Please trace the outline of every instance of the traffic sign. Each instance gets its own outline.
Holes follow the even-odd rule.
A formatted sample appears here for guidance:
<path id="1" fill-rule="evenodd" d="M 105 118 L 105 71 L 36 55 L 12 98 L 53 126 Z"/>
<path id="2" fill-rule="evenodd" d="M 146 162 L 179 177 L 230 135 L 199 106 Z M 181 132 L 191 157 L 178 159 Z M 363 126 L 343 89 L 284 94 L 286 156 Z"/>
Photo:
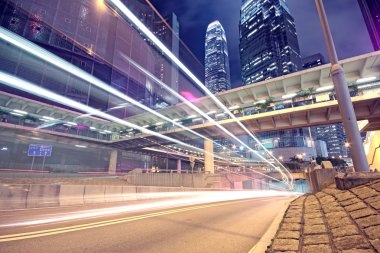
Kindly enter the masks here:
<path id="1" fill-rule="evenodd" d="M 28 156 L 32 156 L 33 157 L 37 156 L 40 157 L 44 157 L 49 156 L 49 158 L 52 154 L 52 145 L 40 144 L 30 144 L 29 147 L 28 152 Z"/>

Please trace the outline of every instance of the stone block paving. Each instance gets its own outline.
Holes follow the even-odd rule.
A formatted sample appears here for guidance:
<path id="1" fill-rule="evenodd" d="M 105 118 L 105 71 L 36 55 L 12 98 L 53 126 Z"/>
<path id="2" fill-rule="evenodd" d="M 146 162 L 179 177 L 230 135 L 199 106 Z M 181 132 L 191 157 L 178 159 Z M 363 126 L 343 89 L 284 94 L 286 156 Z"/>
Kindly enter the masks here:
<path id="1" fill-rule="evenodd" d="M 315 194 L 301 196 L 291 203 L 272 242 L 271 246 L 267 248 L 267 253 L 287 252 L 292 253 L 300 252 L 307 253 L 380 253 L 380 181 L 374 182 L 345 191 L 338 190 L 333 186 Z"/>

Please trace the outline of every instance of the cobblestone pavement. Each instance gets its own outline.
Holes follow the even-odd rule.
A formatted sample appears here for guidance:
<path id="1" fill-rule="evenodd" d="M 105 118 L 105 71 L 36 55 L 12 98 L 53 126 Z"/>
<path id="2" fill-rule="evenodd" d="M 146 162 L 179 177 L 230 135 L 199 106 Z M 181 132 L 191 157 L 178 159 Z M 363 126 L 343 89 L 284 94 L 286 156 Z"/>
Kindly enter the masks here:
<path id="1" fill-rule="evenodd" d="M 266 252 L 271 253 L 282 252 L 293 253 L 297 252 L 308 253 L 367 253 L 380 252 L 380 180 L 345 191 L 338 190 L 332 186 L 322 191 L 315 194 L 302 196 L 292 202 L 286 212 L 271 246 Z"/>

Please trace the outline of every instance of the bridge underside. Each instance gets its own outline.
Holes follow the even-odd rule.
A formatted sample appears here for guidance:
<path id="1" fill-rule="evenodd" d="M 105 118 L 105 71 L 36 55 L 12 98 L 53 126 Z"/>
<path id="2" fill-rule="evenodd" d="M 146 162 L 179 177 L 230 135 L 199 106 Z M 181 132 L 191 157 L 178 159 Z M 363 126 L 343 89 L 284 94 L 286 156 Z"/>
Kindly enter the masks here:
<path id="1" fill-rule="evenodd" d="M 337 101 L 330 101 L 321 103 L 263 113 L 247 116 L 237 118 L 253 133 L 258 133 L 306 127 L 338 123 L 342 122 L 342 118 L 339 109 Z M 356 115 L 358 120 L 367 120 L 370 122 L 368 130 L 380 130 L 380 96 L 377 94 L 373 95 L 365 95 L 352 98 Z M 158 137 L 146 135 L 141 135 L 135 137 L 111 142 L 110 146 L 127 149 L 134 149 L 140 147 L 150 147 L 160 145 L 169 145 L 170 143 L 164 141 Z M 228 137 L 225 133 L 220 130 L 214 123 L 206 123 L 188 127 L 198 133 L 211 138 L 219 138 Z M 192 134 L 188 134 L 182 129 L 175 129 L 160 133 L 185 142 L 193 141 L 196 136 Z M 217 122 L 222 125 L 229 131 L 237 136 L 246 134 L 232 119 L 228 119 Z"/>

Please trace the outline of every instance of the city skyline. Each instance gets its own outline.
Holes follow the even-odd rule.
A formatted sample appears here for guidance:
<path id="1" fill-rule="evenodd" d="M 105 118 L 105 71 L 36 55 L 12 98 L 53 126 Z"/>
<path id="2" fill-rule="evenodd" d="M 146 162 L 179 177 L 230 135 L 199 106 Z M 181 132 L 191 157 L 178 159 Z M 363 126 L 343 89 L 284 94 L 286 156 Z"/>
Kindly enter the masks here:
<path id="1" fill-rule="evenodd" d="M 186 0 L 180 2 L 174 5 L 169 2 L 164 2 L 156 0 L 150 0 L 160 12 L 174 11 L 177 15 L 181 24 L 181 29 L 186 30 L 186 33 L 182 33 L 181 38 L 189 47 L 196 57 L 203 63 L 204 51 L 204 46 L 202 42 L 204 37 L 204 31 L 210 22 L 217 19 L 225 25 L 226 35 L 229 42 L 229 47 L 231 71 L 231 78 L 232 88 L 241 86 L 241 81 L 239 49 L 239 32 L 238 25 L 239 25 L 241 1 L 232 1 L 226 0 L 210 1 L 196 0 L 192 1 Z M 339 58 L 344 59 L 373 51 L 373 49 L 365 23 L 357 0 L 340 0 L 335 1 L 325 1 L 326 9 L 336 45 Z M 321 28 L 314 1 L 307 1 L 301 2 L 294 0 L 288 0 L 289 9 L 295 20 L 300 46 L 301 56 L 306 57 L 313 54 L 320 53 L 328 60 L 326 48 Z M 343 26 L 350 26 L 352 35 L 349 41 L 346 38 L 346 33 L 340 28 Z M 335 9 L 339 9 L 339 12 L 331 12 Z M 211 10 L 206 12 L 202 10 Z"/>

